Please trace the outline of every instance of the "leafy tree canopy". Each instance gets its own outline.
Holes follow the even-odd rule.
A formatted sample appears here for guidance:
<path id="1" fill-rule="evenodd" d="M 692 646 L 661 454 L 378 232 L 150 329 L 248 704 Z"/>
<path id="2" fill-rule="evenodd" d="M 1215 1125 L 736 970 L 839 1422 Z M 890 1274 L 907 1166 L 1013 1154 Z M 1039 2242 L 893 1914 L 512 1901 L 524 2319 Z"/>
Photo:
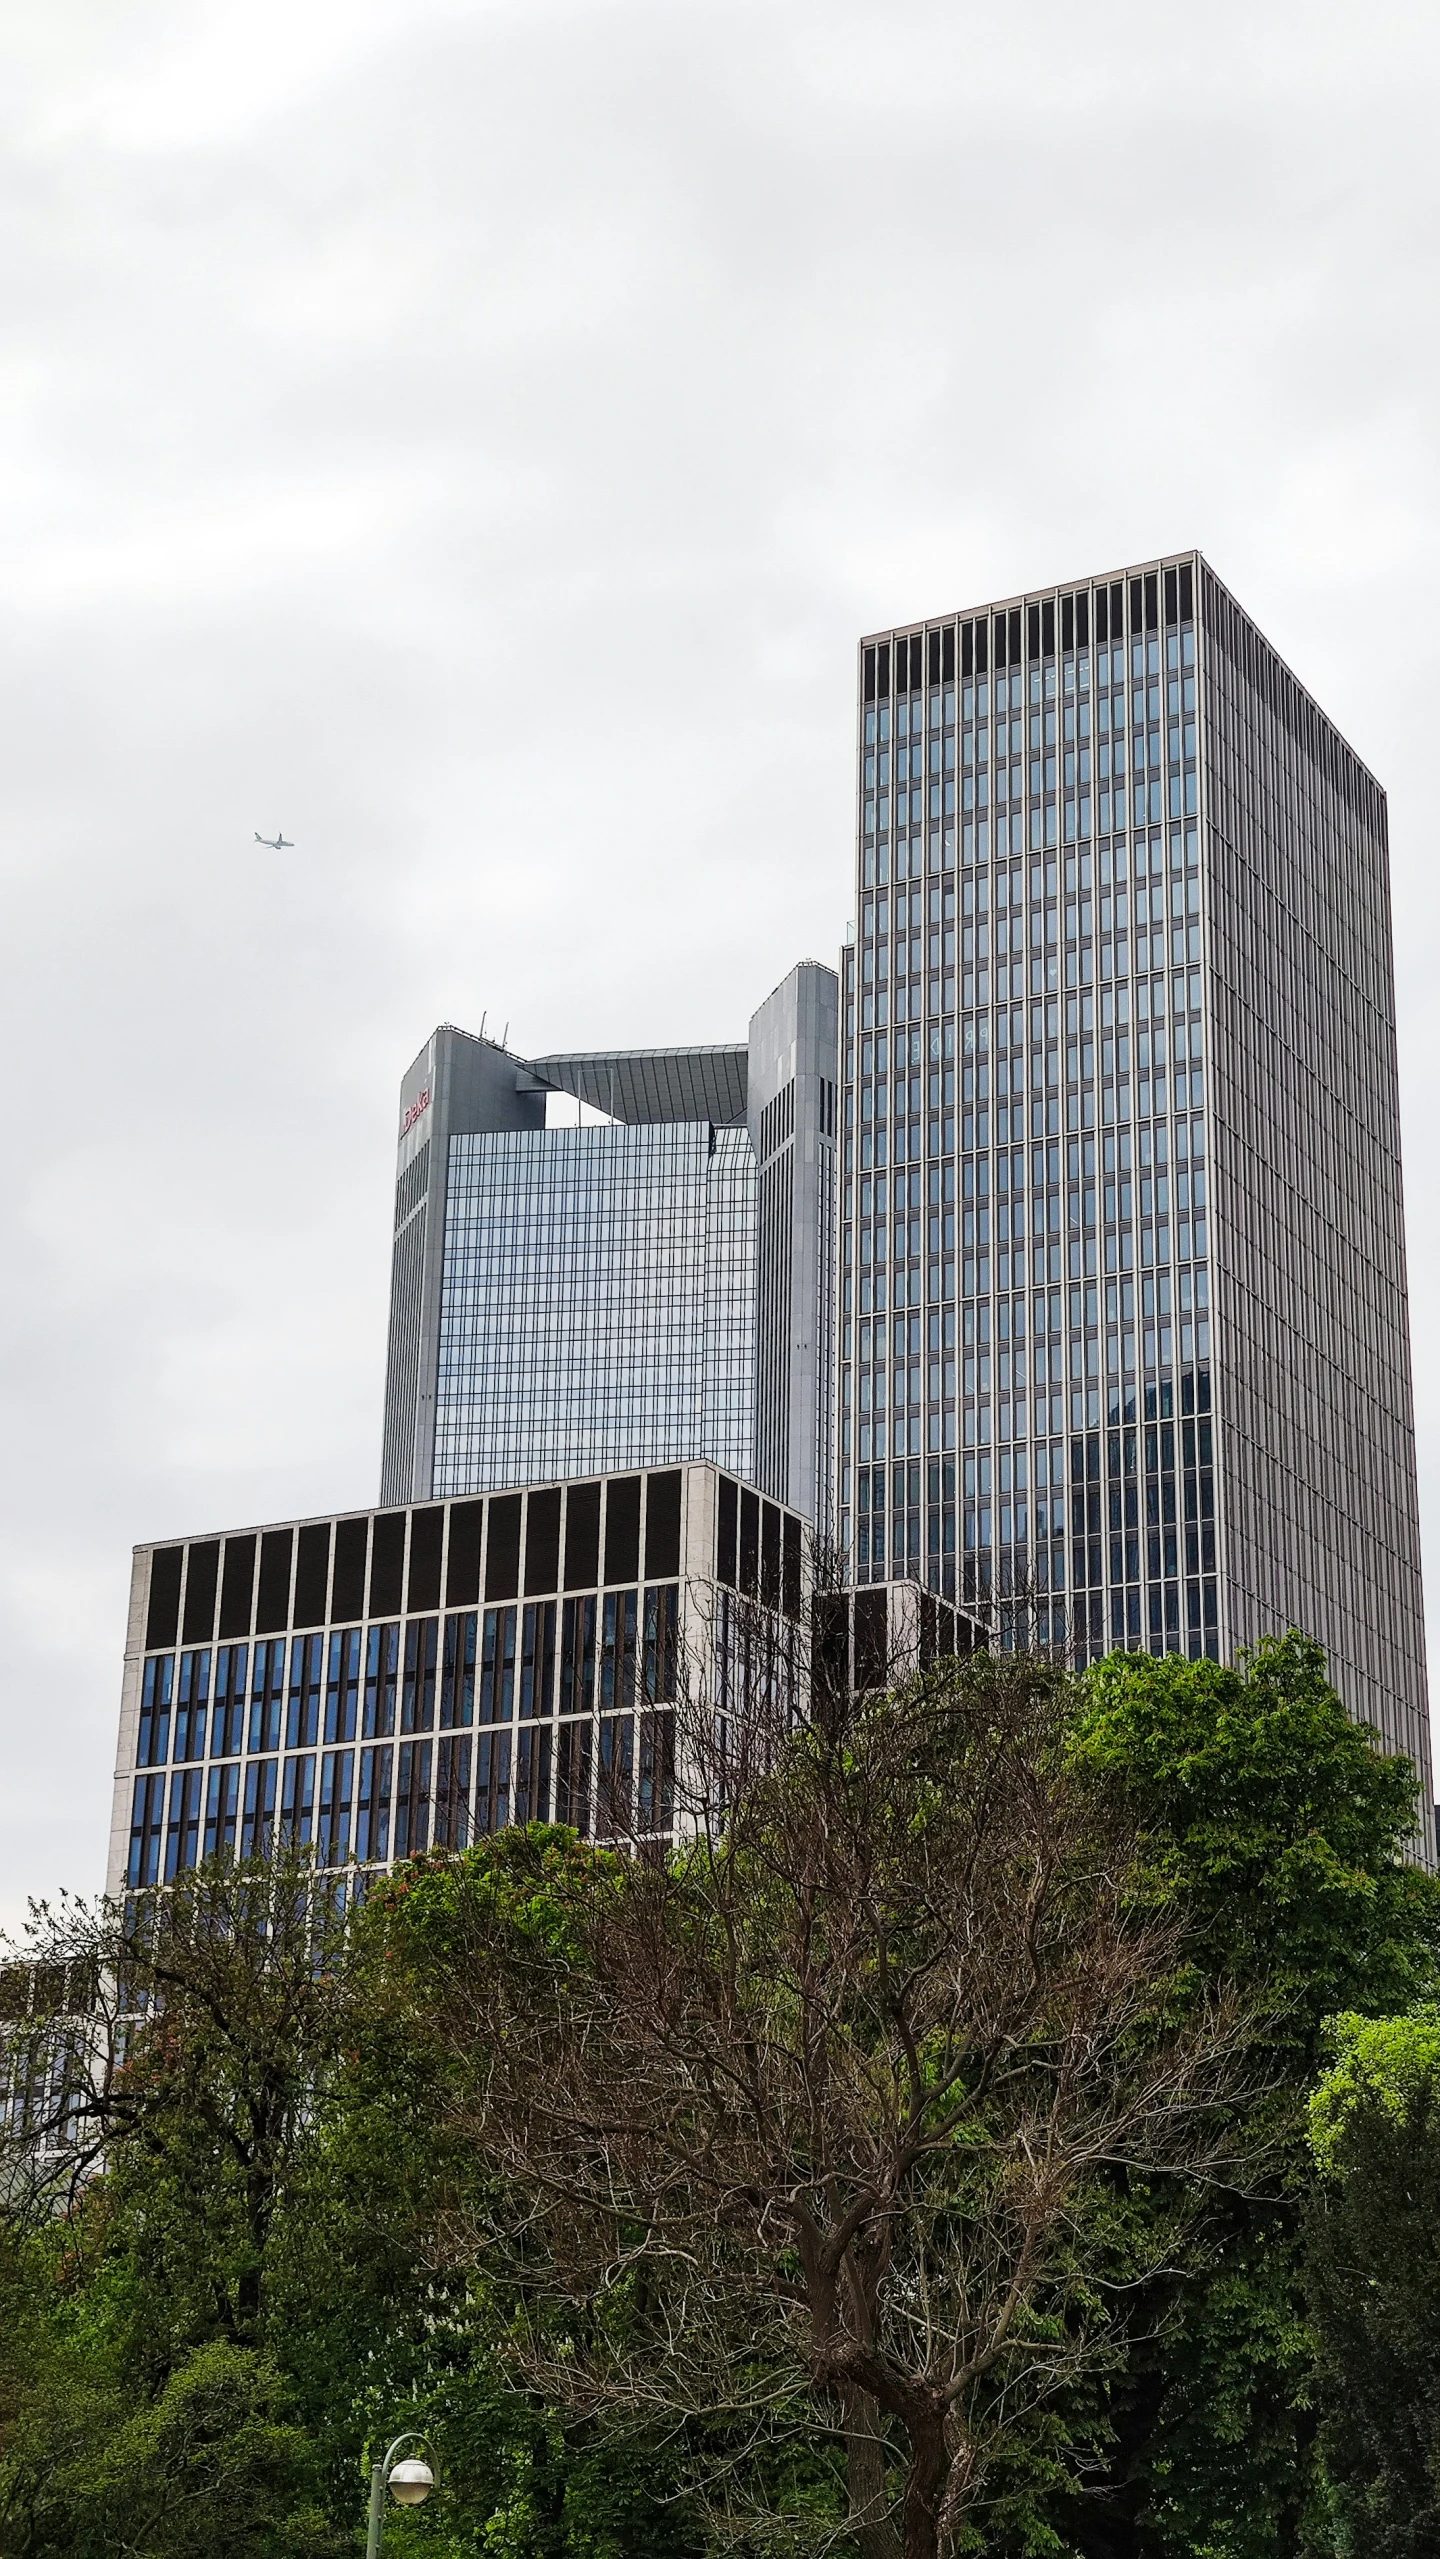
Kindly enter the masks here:
<path id="1" fill-rule="evenodd" d="M 1410 1858 L 1416 1831 L 1417 1775 L 1407 1758 L 1382 1754 L 1372 1733 L 1351 1721 L 1330 1681 L 1323 1651 L 1312 1640 L 1293 1634 L 1263 1642 L 1236 1667 L 1117 1653 L 1086 1673 L 1076 1746 L 1087 1760 L 1112 1768 L 1137 1792 L 1149 1815 L 1149 1861 L 1158 1884 L 1193 1911 L 1203 1930 L 1207 1969 L 1264 1986 L 1280 2032 L 1307 2049 L 1307 2076 L 1318 2058 L 1323 2021 L 1341 2007 L 1379 2016 L 1404 2007 L 1428 1985 L 1440 1956 L 1440 1883 Z"/>
<path id="2" fill-rule="evenodd" d="M 1144 1808 L 1148 1887 L 1193 1915 L 1192 1955 L 1200 1980 L 1230 1979 L 1266 2010 L 1271 2079 L 1262 2112 L 1273 2165 L 1266 2191 L 1188 2197 L 1171 2276 L 1138 2288 L 1129 2309 L 1130 2350 L 1104 2401 L 1110 2452 L 1087 2497 L 1051 2509 L 1064 2546 L 1105 2559 L 1280 2559 L 1325 2525 L 1325 2494 L 1316 2456 L 1317 2380 L 1307 2297 L 1303 2209 L 1311 2175 L 1308 2102 L 1334 2011 L 1381 2019 L 1405 2008 L 1435 1982 L 1440 1944 L 1440 1881 L 1410 1860 L 1416 1821 L 1416 1772 L 1348 1718 L 1317 1644 L 1295 1634 L 1262 1643 L 1235 1667 L 1117 1654 L 1085 1674 L 1075 1748 L 1116 1772 Z M 1127 2212 L 1173 2215 L 1174 2195 L 1131 2189 Z"/>
<path id="3" fill-rule="evenodd" d="M 735 2481 L 727 2532 L 766 2510 L 788 2517 L 781 2546 L 843 2531 L 846 2447 L 859 2452 L 851 2559 L 896 2457 L 893 2411 L 880 2425 L 816 2426 L 816 2379 L 781 2402 L 767 2447 L 718 2408 L 580 2405 L 545 2365 L 633 2367 L 636 2340 L 675 2311 L 674 2276 L 631 2255 L 600 2332 L 577 2299 L 535 2305 L 510 2259 L 528 2207 L 505 2147 L 476 2139 L 487 2070 L 502 2028 L 518 2153 L 527 2104 L 517 2065 L 556 1995 L 591 2004 L 596 2098 L 648 2104 L 659 2082 L 633 2070 L 641 1971 L 616 1962 L 638 1911 L 649 1983 L 698 1979 L 733 1917 L 745 1998 L 679 2017 L 719 2068 L 727 2025 L 762 2023 L 774 2094 L 805 2048 L 794 1878 L 817 1879 L 814 2025 L 838 2073 L 830 2116 L 816 2118 L 810 2168 L 873 2169 L 876 2094 L 896 2052 L 895 1956 L 918 1961 L 931 1998 L 937 1945 L 974 1949 L 1002 1989 L 1014 1935 L 965 1932 L 957 1889 L 964 1824 L 1008 1769 L 1005 1819 L 988 1817 L 992 1883 L 1025 1831 L 1060 1845 L 1036 2020 L 1084 2022 L 1062 1923 L 1103 1872 L 1075 1958 L 1108 1948 L 1134 1996 L 1114 2052 L 1132 2078 L 1149 2037 L 1186 2032 L 1227 1998 L 1265 2017 L 1268 2088 L 1238 2130 L 1265 2149 L 1265 2177 L 1222 2186 L 1175 2175 L 1178 2153 L 1089 2164 L 1071 2192 L 1072 2236 L 1019 2309 L 1033 2397 L 1002 2453 L 983 2385 L 971 2404 L 992 2470 L 973 2525 L 991 2559 L 1281 2559 L 1440 2554 L 1440 2263 L 1439 1886 L 1413 1862 L 1414 1774 L 1348 1721 L 1315 1645 L 1290 1636 L 1233 1667 L 1118 1656 L 1077 1680 L 1029 1669 L 1037 1799 L 1024 1819 L 1012 1785 L 1024 1752 L 979 1748 L 983 1715 L 939 1757 L 900 1698 L 859 1735 L 809 1736 L 804 1749 L 833 1748 L 830 1832 L 808 1836 L 778 1798 L 730 1831 L 724 1876 L 694 1853 L 648 1869 L 556 1830 L 505 1833 L 458 1861 L 424 1858 L 386 1882 L 357 1916 L 312 1905 L 308 1862 L 202 1872 L 152 1904 L 43 1913 L 34 1945 L 47 1981 L 98 1987 L 99 2074 L 78 2073 L 64 2016 L 37 2012 L 3 2026 L 22 2152 L 11 2157 L 0 2220 L 0 2555 L 13 2559 L 328 2559 L 361 2537 L 363 2445 L 415 2424 L 443 2445 L 444 2495 L 388 2528 L 396 2558 L 502 2552 L 512 2559 L 699 2559 L 703 2531 L 681 2488 L 694 2461 Z M 1025 2218 L 1001 2152 L 961 2129 L 927 2155 L 933 2222 L 912 2262 L 882 2212 L 880 2287 L 967 2245 L 995 2269 Z M 49 2104 L 62 2111 L 84 2173 L 54 2209 L 17 2170 Z M 682 2181 L 732 2140 L 744 2072 L 673 2160 Z M 954 2019 L 927 2009 L 915 2085 L 938 2122 Z M 1164 1955 L 1161 2008 L 1128 1968 L 1145 1934 Z M 1032 2019 L 1010 2098 L 1044 2086 Z M 733 2259 L 742 2234 L 731 2221 L 705 2242 Z M 971 2126 L 1024 2132 L 1001 2108 Z M 595 2218 L 565 2241 L 589 2251 Z"/>
<path id="4" fill-rule="evenodd" d="M 1335 2056 L 1309 2100 L 1310 2144 L 1320 2171 L 1343 2182 L 1354 2166 L 1348 2137 L 1362 2125 L 1402 2127 L 1440 2085 L 1440 2006 L 1428 2001 L 1403 2014 L 1374 2018 L 1347 2012 L 1330 2021 Z"/>
<path id="5" fill-rule="evenodd" d="M 1326 2517 L 1334 2549 L 1375 2559 L 1432 2559 L 1440 2549 L 1440 2008 L 1425 2002 L 1406 2015 L 1378 2020 L 1349 2014 L 1334 2021 L 1335 2053 L 1311 2100 L 1309 2133 L 1321 2179 L 1307 2215 L 1309 2305 L 1318 2351 L 1323 2413 L 1321 2443 L 1326 2481 Z"/>

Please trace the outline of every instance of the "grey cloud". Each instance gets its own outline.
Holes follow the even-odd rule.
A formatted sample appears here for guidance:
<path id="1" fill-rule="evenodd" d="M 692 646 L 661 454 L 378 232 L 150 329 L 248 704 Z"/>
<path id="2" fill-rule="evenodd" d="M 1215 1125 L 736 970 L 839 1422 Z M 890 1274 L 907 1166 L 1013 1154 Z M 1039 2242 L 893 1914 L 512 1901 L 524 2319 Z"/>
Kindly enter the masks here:
<path id="1" fill-rule="evenodd" d="M 376 1489 L 394 1085 L 436 1019 L 508 1021 L 528 1046 L 729 1037 L 798 954 L 831 952 L 847 919 L 854 639 L 863 627 L 1197 540 L 1392 790 L 1422 1462 L 1432 1512 L 1440 1447 L 1435 1146 L 1437 912 L 1429 745 L 1436 498 L 1435 21 L 1420 10 L 1074 8 L 582 5 L 79 7 L 61 0 L 11 32 L 0 138 L 0 659 L 8 1120 L 0 1575 L 3 1897 L 97 1880 L 102 1865 L 129 1544 L 136 1537 L 369 1499 Z M 250 841 L 281 824 L 298 849 L 280 861 Z"/>

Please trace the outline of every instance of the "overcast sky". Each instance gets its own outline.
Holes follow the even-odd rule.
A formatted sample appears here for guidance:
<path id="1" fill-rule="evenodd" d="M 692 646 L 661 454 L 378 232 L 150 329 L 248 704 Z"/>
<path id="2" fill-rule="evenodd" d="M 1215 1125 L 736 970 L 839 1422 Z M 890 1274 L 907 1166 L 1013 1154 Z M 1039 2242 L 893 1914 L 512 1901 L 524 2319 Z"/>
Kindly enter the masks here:
<path id="1" fill-rule="evenodd" d="M 396 1082 L 436 1021 L 505 1028 L 519 1048 L 729 1040 L 796 957 L 832 957 L 847 923 L 856 634 L 1196 542 L 1390 789 L 1422 1491 L 1440 1600 L 1440 1282 L 1435 731 L 1437 79 L 1440 25 L 1432 5 L 942 5 L 790 0 L 11 0 L 0 22 L 0 661 L 9 1176 L 3 1188 L 0 1905 L 102 1878 L 132 1542 L 372 1500 L 377 1493 Z"/>

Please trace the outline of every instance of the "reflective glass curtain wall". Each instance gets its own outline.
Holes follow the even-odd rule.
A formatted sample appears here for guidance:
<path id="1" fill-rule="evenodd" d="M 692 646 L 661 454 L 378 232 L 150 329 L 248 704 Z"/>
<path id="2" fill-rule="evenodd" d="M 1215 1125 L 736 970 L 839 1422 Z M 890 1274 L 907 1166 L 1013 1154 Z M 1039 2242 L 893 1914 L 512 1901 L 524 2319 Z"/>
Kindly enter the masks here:
<path id="1" fill-rule="evenodd" d="M 1223 1208 L 1211 1248 L 1223 1345 L 1224 1491 L 1232 1637 L 1238 1643 L 1292 1620 L 1324 1642 L 1343 1694 L 1429 1774 L 1429 1750 L 1399 1126 L 1386 802 L 1384 793 L 1210 571 L 1201 564 L 1208 868 L 1206 898 L 1213 1017 L 1215 1189 Z"/>
<path id="2" fill-rule="evenodd" d="M 1266 1627 L 1305 1623 L 1329 1643 L 1349 1704 L 1419 1752 L 1426 1724 L 1394 1063 L 1383 794 L 1195 555 L 868 640 L 861 648 L 856 928 L 844 959 L 839 1526 L 860 1580 L 905 1572 L 1088 1660 L 1119 1644 L 1219 1658 Z M 1373 1138 L 1359 1187 L 1351 1180 L 1359 1130 Z M 1281 1284 L 1300 1260 L 1300 1296 Z"/>
<path id="3" fill-rule="evenodd" d="M 436 1407 L 434 1491 L 439 1495 L 635 1465 L 705 1457 L 748 1476 L 753 1471 L 755 1319 L 755 1163 L 746 1128 L 676 1123 L 458 1135 L 450 1140 Z"/>

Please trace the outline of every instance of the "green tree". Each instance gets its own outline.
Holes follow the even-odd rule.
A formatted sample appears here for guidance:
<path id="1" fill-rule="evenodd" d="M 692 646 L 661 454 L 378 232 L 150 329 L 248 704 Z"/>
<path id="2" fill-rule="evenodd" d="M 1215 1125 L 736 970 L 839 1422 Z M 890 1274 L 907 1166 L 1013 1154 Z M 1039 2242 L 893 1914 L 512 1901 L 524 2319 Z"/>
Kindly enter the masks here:
<path id="1" fill-rule="evenodd" d="M 6 2543 L 33 2559 L 203 2559 L 337 2559 L 343 2545 L 320 2509 L 313 2447 L 289 2416 L 283 2379 L 262 2355 L 216 2340 L 187 2354 L 152 2397 L 137 2406 L 115 2358 L 93 2361 L 95 2339 L 76 2335 L 46 2358 L 10 2411 L 3 2486 Z"/>
<path id="2" fill-rule="evenodd" d="M 0 2554 L 16 2559 L 181 2559 L 218 2549 L 273 2559 L 354 2549 L 363 2505 L 362 2445 L 407 2423 L 428 2427 L 444 2447 L 445 2495 L 391 2527 L 398 2554 L 507 2553 L 518 2559 L 698 2559 L 702 2531 L 681 2490 L 694 2465 L 730 2471 L 733 2508 L 783 2513 L 790 2544 L 843 2525 L 845 2429 L 822 2382 L 771 2399 L 764 2444 L 726 2415 L 728 2383 L 669 2424 L 562 2387 L 552 2368 L 621 2364 L 675 2298 L 663 2269 L 608 2287 L 605 2318 L 512 2281 L 515 2243 L 542 2244 L 507 2156 L 476 2141 L 478 2084 L 518 1980 L 586 1988 L 596 1929 L 613 1900 L 683 1918 L 695 1866 L 634 1868 L 559 1831 L 506 1834 L 461 1861 L 427 1860 L 391 1878 L 357 1920 L 313 1898 L 307 1861 L 201 1873 L 137 1908 L 46 1913 L 0 2003 L 14 2125 L 0 2212 Z M 1085 1809 L 1069 1839 L 1128 1844 L 1114 1920 L 1184 1953 L 1166 1974 L 1167 2030 L 1189 2030 L 1229 1985 L 1268 2018 L 1269 2090 L 1236 2131 L 1270 2158 L 1264 2193 L 1199 2190 L 1133 2151 L 1074 2184 L 1073 2237 L 1025 2308 L 1029 2378 L 1048 2376 L 993 2461 L 975 2526 L 990 2553 L 1084 2553 L 1084 2559 L 1275 2559 L 1302 2551 L 1438 2552 L 1433 2501 L 1437 2367 L 1434 2016 L 1440 1887 L 1411 1862 L 1414 1774 L 1347 1721 L 1315 1647 L 1290 1637 L 1232 1669 L 1126 1656 L 1071 1682 L 1042 1673 L 1053 1804 Z M 868 1763 L 836 1732 L 837 1769 L 889 1803 L 888 1857 L 903 1850 L 904 1807 L 931 1824 L 923 1756 Z M 625 2077 L 641 1975 L 632 1968 L 595 2010 L 596 2086 L 637 2098 Z M 756 1904 L 749 1979 L 776 2011 L 768 2068 L 794 2028 L 776 1955 L 779 1872 Z M 958 1924 L 953 1855 L 915 1919 L 917 1941 L 1005 1946 Z M 825 2015 L 852 2059 L 865 2057 L 867 1979 L 860 2002 Z M 95 1985 L 90 2048 L 76 2041 L 74 1995 Z M 1312 2116 L 1306 2109 L 1338 2013 L 1340 2046 Z M 506 2060 L 515 2063 L 541 2012 L 518 2006 Z M 905 1701 L 879 1720 L 899 1746 Z M 931 1839 L 958 1837 L 953 1802 Z M 792 1871 L 817 1843 L 789 1837 Z"/>
<path id="3" fill-rule="evenodd" d="M 1416 1823 L 1416 1773 L 1345 1716 L 1318 1645 L 1296 1635 L 1263 1643 L 1235 1667 L 1115 1655 L 1086 1675 L 1075 1748 L 1130 1789 L 1144 1823 L 1147 1888 L 1187 1918 L 1197 1987 L 1229 1980 L 1268 2011 L 1271 2088 L 1258 2126 L 1276 2163 L 1269 2193 L 1188 2198 L 1177 2228 L 1175 2190 L 1126 2181 L 1117 2245 L 1152 2221 L 1173 2233 L 1175 2273 L 1137 2285 L 1127 2313 L 1128 2352 L 1093 2409 L 1109 2432 L 1109 2451 L 1082 2498 L 1054 2501 L 1049 2513 L 1065 2547 L 1103 2559 L 1283 2559 L 1324 2522 L 1316 2451 L 1315 2366 L 1306 2313 L 1303 2223 L 1310 2178 L 1306 2111 L 1330 2015 L 1343 2008 L 1376 2018 L 1402 2010 L 1434 1981 L 1440 1945 L 1440 1883 L 1409 1859 Z"/>
<path id="4" fill-rule="evenodd" d="M 603 1855 L 521 1833 L 382 1895 L 396 1976 L 435 2023 L 448 2118 L 478 2164 L 445 2233 L 455 2263 L 499 2271 L 523 2309 L 513 2346 L 543 2394 L 580 2415 L 684 2426 L 691 2451 L 729 2455 L 730 2514 L 766 2537 L 834 2539 L 836 2492 L 864 2559 L 931 2559 L 984 2546 L 998 2507 L 1034 2512 L 1033 2477 L 1065 2459 L 1056 2396 L 1109 2359 L 1110 2173 L 1213 2170 L 1216 2092 L 1231 2088 L 1244 2027 L 1219 1989 L 1170 1997 L 1188 1920 L 1134 1889 L 1139 1833 L 1127 1786 L 1069 1748 L 1073 1691 L 1048 1665 L 981 1657 L 862 1704 L 838 1730 L 801 1729 L 731 1801 L 722 1827 L 688 1837 L 670 1861 Z M 784 2475 L 797 2426 L 810 2460 Z"/>
<path id="5" fill-rule="evenodd" d="M 482 2284 L 437 2263 L 431 2238 L 463 2196 L 462 2159 L 443 2136 L 432 2052 L 404 2026 L 374 1967 L 375 1934 L 317 1885 L 310 1859 L 282 1851 L 259 1865 L 202 1868 L 149 1900 L 41 1912 L 10 1986 L 8 2057 L 12 2090 L 29 2096 L 7 2163 L 0 2231 L 0 2550 L 9 2559 L 184 2559 L 201 2551 L 320 2554 L 354 2549 L 365 2505 L 362 2447 L 414 2424 L 443 2443 L 443 2493 L 422 2511 L 392 2516 L 387 2545 L 432 2555 L 497 2547 L 534 2559 L 689 2559 L 657 2446 L 617 2442 L 593 2426 L 562 2424 L 509 2380 L 498 2347 L 507 2315 Z M 92 1993 L 83 2038 L 76 2033 L 75 1984 Z"/>
<path id="6" fill-rule="evenodd" d="M 121 1901 L 65 1902 L 35 1910 L 25 1949 L 40 1979 L 88 1985 L 84 2015 L 44 2005 L 12 2023 L 7 2040 L 11 2077 L 33 2091 L 28 2112 L 9 2137 L 9 2191 L 46 2213 L 67 2194 L 76 2205 L 69 2228 L 79 2249 L 103 2226 L 112 2269 L 126 2246 L 142 2255 L 152 2314 L 135 2352 L 160 2377 L 187 2346 L 219 2337 L 242 2347 L 259 2342 L 269 2243 L 341 2052 L 348 2009 L 349 1936 L 345 1914 L 316 1883 L 308 1854 L 279 1848 L 266 1862 L 202 1866 L 162 1890 Z M 91 2172 L 104 2165 L 99 2195 L 89 2194 Z"/>
<path id="7" fill-rule="evenodd" d="M 1347 2013 L 1334 2020 L 1335 2057 L 1310 2102 L 1311 2141 L 1320 2175 L 1308 2225 L 1309 2300 L 1324 2387 L 1321 2443 L 1335 2544 L 1349 2559 L 1432 2559 L 1440 2549 L 1440 2009 L 1425 2002 L 1403 2016 L 1378 2020 Z"/>
<path id="8" fill-rule="evenodd" d="M 353 1997 L 345 2054 L 271 2251 L 269 2341 L 324 2461 L 335 2511 L 353 2494 L 355 2443 L 406 2426 L 425 2427 L 443 2449 L 445 2493 L 431 2508 L 390 2519 L 386 2549 L 436 2549 L 438 2536 L 453 2535 L 456 2547 L 547 2559 L 694 2559 L 694 2520 L 679 2497 L 676 2460 L 652 2428 L 635 2437 L 560 2413 L 516 2382 L 506 2343 L 514 2302 L 478 2268 L 457 2269 L 442 2241 L 454 2216 L 471 2212 L 475 2156 L 448 2128 L 446 2070 L 433 2038 L 415 2027 L 414 2010 L 447 1957 L 442 1907 L 458 1873 L 492 1873 L 498 1882 L 525 1866 L 530 1924 L 556 1933 L 562 1926 L 558 1878 L 591 1855 L 569 1832 L 508 1832 L 458 1862 L 440 1854 L 417 1860 L 377 1886 L 360 1914 L 351 1947 Z M 406 1944 L 415 1977 L 402 1995 L 396 1976 L 395 1913 L 410 1915 Z"/>
<path id="9" fill-rule="evenodd" d="M 24 2359 L 9 2362 L 0 2466 L 0 2541 L 18 2553 L 111 2552 L 166 2559 L 211 2548 L 260 2553 L 335 2548 L 318 2505 L 319 2467 L 266 2341 L 270 2255 L 342 2046 L 348 1960 L 345 1918 L 314 1886 L 310 1860 L 284 1851 L 259 1866 L 212 1866 L 129 1902 L 65 1902 L 35 1912 L 15 1981 L 67 1986 L 67 1995 L 13 2004 L 6 2037 L 10 2083 L 29 2100 L 14 2124 L 5 2170 L 9 2291 L 27 2301 Z"/>

